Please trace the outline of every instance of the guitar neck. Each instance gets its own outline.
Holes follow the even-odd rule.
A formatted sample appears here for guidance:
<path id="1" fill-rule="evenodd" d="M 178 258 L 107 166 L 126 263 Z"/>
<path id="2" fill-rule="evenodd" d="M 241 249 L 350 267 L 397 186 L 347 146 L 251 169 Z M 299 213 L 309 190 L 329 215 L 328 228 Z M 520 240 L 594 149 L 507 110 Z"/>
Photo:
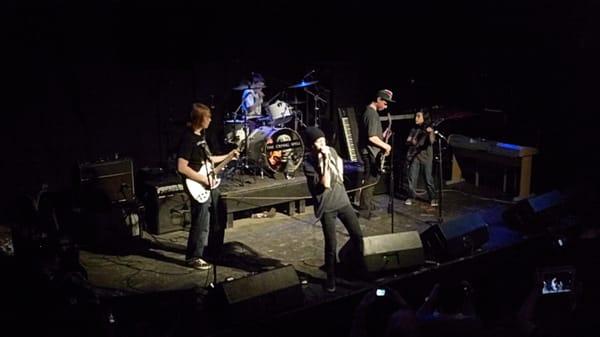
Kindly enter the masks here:
<path id="1" fill-rule="evenodd" d="M 391 115 L 392 114 L 388 113 L 388 119 L 389 123 L 386 129 L 386 137 L 385 135 L 384 140 L 387 144 L 388 143 L 390 138 L 391 138 L 392 132 L 392 122 Z"/>
<path id="2" fill-rule="evenodd" d="M 234 153 L 230 153 L 219 165 L 217 165 L 213 171 L 216 172 L 220 172 L 224 167 L 226 165 L 232 160 L 235 154 Z"/>

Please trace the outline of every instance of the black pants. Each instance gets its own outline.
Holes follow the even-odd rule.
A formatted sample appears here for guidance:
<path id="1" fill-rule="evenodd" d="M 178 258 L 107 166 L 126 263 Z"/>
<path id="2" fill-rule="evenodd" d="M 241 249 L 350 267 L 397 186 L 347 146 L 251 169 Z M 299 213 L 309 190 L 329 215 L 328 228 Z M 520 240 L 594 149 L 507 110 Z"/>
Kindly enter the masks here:
<path id="1" fill-rule="evenodd" d="M 374 205 L 373 199 L 373 195 L 375 188 L 375 184 L 377 184 L 379 180 L 380 176 L 376 166 L 375 158 L 366 152 L 361 155 L 363 161 L 364 169 L 364 185 L 374 185 L 369 187 L 362 189 L 360 197 L 360 203 L 359 210 L 371 210 Z"/>
<path id="2" fill-rule="evenodd" d="M 352 245 L 354 249 L 353 253 L 357 256 L 362 256 L 363 250 L 363 236 L 356 213 L 351 205 L 348 205 L 338 210 L 330 212 L 325 212 L 320 219 L 324 235 L 325 247 L 325 265 L 328 279 L 333 279 L 335 275 L 336 251 L 337 247 L 336 232 L 336 218 L 339 218 L 342 222 L 349 234 Z"/>

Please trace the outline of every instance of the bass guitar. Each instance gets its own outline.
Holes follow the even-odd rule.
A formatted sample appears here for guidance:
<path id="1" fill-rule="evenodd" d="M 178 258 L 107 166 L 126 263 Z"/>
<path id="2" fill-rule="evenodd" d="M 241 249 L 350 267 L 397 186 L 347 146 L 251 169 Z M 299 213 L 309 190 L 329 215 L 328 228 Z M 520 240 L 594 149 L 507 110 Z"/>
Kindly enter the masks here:
<path id="1" fill-rule="evenodd" d="M 236 153 L 233 151 L 228 154 L 224 160 L 215 167 L 212 162 L 208 161 L 197 171 L 197 173 L 208 178 L 209 182 L 212 184 L 212 188 L 217 188 L 221 182 L 220 174 L 226 165 L 235 158 Z M 210 196 L 210 188 L 206 188 L 204 185 L 192 179 L 186 178 L 185 181 L 186 187 L 191 196 L 200 203 L 206 202 Z"/>
<path id="2" fill-rule="evenodd" d="M 376 167 L 379 173 L 383 174 L 387 172 L 386 165 L 386 159 L 387 157 L 383 151 L 382 149 L 378 154 L 376 158 Z M 389 123 L 387 128 L 386 129 L 383 133 L 383 138 L 384 142 L 389 144 L 389 140 L 391 137 L 393 133 L 392 128 L 392 120 L 391 115 L 388 111 L 388 119 Z"/>

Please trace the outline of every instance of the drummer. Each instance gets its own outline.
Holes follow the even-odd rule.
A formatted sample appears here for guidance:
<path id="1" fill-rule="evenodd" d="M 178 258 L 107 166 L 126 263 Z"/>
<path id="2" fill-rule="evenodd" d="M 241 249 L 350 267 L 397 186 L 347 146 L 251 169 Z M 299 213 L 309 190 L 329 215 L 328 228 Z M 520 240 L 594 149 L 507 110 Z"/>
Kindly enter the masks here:
<path id="1" fill-rule="evenodd" d="M 249 82 L 248 83 L 248 87 L 242 93 L 242 111 L 248 119 L 252 119 L 256 118 L 261 117 L 262 113 L 262 106 L 264 98 L 264 94 L 262 89 L 266 87 L 264 78 L 261 74 L 253 72 Z"/>

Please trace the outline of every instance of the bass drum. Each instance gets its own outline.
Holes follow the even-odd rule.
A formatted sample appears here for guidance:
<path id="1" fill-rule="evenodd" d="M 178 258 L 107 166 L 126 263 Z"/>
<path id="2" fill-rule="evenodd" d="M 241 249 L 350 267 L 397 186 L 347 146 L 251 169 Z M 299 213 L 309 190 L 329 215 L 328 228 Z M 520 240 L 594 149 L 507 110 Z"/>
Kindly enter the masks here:
<path id="1" fill-rule="evenodd" d="M 261 126 L 253 131 L 248 138 L 248 159 L 268 171 L 274 173 L 280 172 L 289 173 L 296 171 L 302 162 L 304 154 L 304 147 L 303 142 L 299 134 L 292 129 L 284 128 L 275 128 L 267 126 Z"/>

